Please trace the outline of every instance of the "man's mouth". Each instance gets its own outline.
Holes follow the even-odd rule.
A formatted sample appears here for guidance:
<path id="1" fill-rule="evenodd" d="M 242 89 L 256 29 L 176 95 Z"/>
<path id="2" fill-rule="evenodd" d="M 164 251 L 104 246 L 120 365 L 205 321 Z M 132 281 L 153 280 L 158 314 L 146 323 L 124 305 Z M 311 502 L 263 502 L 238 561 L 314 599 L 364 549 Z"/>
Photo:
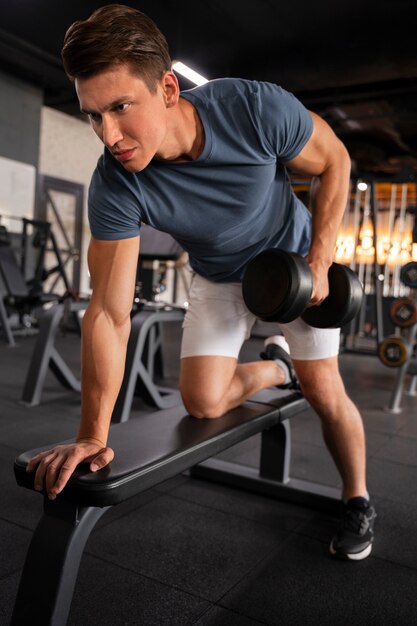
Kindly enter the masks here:
<path id="1" fill-rule="evenodd" d="M 133 155 L 135 151 L 134 147 L 133 149 L 125 150 L 120 150 L 113 152 L 114 157 L 119 161 L 122 162 L 126 161 L 132 158 Z"/>

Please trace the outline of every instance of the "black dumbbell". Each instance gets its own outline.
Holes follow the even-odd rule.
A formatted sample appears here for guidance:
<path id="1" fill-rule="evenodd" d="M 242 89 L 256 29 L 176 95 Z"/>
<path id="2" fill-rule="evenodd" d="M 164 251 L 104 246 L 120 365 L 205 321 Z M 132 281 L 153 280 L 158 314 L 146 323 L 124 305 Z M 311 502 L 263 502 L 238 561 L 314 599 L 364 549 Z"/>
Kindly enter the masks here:
<path id="1" fill-rule="evenodd" d="M 312 292 L 312 275 L 307 260 L 298 254 L 276 249 L 268 249 L 256 256 L 247 266 L 242 283 L 243 298 L 249 310 L 263 321 L 287 323 L 301 316 L 306 323 L 317 328 L 340 328 L 353 319 L 360 309 L 363 296 L 363 288 L 356 274 L 344 265 L 333 263 L 328 271 L 329 287 L 329 295 L 320 306 L 308 307 Z"/>

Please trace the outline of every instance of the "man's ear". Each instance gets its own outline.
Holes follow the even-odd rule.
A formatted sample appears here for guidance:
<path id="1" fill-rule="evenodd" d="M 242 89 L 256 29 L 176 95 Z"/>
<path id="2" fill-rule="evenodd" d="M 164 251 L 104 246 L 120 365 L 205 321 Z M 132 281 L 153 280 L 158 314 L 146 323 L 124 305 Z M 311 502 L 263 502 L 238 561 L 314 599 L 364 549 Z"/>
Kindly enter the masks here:
<path id="1" fill-rule="evenodd" d="M 165 103 L 167 108 L 169 108 L 176 105 L 178 101 L 180 91 L 178 82 L 177 78 L 173 72 L 165 72 L 162 77 L 161 82 Z"/>

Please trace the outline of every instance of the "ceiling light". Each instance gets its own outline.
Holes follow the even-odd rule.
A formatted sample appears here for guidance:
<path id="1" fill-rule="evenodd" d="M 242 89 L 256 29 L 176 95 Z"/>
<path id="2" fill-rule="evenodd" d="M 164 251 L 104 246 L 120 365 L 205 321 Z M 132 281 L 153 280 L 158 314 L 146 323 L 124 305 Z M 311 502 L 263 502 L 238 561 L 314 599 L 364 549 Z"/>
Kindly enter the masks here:
<path id="1" fill-rule="evenodd" d="M 197 85 L 201 85 L 207 83 L 209 79 L 207 79 L 195 71 L 193 70 L 183 63 L 179 61 L 174 61 L 172 65 L 172 69 L 179 74 L 183 76 L 191 81 Z"/>

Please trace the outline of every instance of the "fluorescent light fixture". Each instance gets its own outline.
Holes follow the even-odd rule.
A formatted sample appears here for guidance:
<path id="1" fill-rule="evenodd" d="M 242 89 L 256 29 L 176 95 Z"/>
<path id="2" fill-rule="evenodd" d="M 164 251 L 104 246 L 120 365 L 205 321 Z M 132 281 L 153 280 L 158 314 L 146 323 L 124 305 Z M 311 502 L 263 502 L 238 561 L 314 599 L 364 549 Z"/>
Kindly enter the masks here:
<path id="1" fill-rule="evenodd" d="M 195 71 L 193 70 L 183 63 L 179 61 L 174 61 L 172 67 L 174 71 L 183 76 L 192 82 L 197 85 L 201 85 L 207 83 L 209 79 L 207 79 Z"/>

